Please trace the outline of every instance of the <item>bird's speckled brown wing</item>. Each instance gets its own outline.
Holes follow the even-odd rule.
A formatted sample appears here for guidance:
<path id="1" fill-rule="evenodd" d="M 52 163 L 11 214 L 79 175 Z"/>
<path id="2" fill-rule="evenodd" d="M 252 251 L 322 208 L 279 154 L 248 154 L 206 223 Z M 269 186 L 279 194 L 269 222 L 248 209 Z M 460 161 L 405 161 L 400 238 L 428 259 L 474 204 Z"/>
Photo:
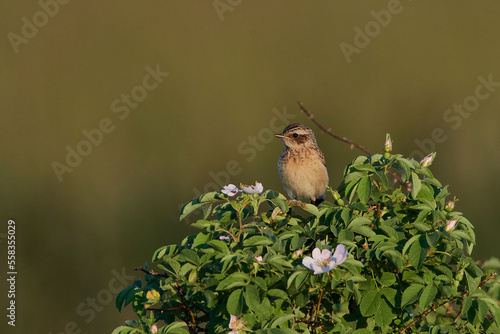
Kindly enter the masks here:
<path id="1" fill-rule="evenodd" d="M 324 166 L 326 167 L 326 163 L 324 155 L 322 151 L 318 149 L 318 153 L 321 160 Z"/>

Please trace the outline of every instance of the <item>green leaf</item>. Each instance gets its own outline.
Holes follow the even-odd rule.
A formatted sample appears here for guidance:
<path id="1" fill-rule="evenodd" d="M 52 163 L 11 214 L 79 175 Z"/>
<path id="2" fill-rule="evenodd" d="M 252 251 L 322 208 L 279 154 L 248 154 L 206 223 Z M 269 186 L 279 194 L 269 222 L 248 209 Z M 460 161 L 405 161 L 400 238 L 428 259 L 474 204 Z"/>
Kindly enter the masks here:
<path id="1" fill-rule="evenodd" d="M 352 231 L 365 236 L 367 237 L 371 237 L 376 235 L 376 234 L 370 227 L 364 226 L 357 226 L 351 229 Z"/>
<path id="2" fill-rule="evenodd" d="M 164 329 L 167 332 L 165 333 L 184 334 L 189 334 L 189 331 L 180 327 L 187 327 L 187 324 L 184 322 L 177 321 L 167 325 Z"/>
<path id="3" fill-rule="evenodd" d="M 226 307 L 229 314 L 234 315 L 238 317 L 242 314 L 244 305 L 243 290 L 244 289 L 238 289 L 234 291 L 233 291 L 228 298 L 227 301 Z"/>
<path id="4" fill-rule="evenodd" d="M 258 286 L 261 290 L 266 291 L 267 291 L 268 288 L 266 283 L 264 279 L 260 277 L 252 277 L 251 282 Z"/>
<path id="5" fill-rule="evenodd" d="M 381 298 L 380 292 L 377 290 L 372 290 L 365 294 L 365 295 L 362 299 L 360 305 L 360 310 L 362 315 L 366 317 L 372 316 L 376 312 L 380 305 L 382 299 Z"/>
<path id="6" fill-rule="evenodd" d="M 472 306 L 473 301 L 471 297 L 468 295 L 463 298 L 462 310 L 462 314 L 466 314 L 471 306 Z"/>
<path id="7" fill-rule="evenodd" d="M 389 286 L 393 285 L 396 281 L 396 275 L 392 273 L 387 272 L 383 272 L 382 275 L 377 278 L 377 280 L 381 285 L 385 286 Z"/>
<path id="8" fill-rule="evenodd" d="M 356 181 L 366 176 L 367 176 L 367 172 L 363 171 L 355 171 L 346 175 L 344 182 L 347 184 L 353 181 Z"/>
<path id="9" fill-rule="evenodd" d="M 350 209 L 346 208 L 343 208 L 341 212 L 341 217 L 344 222 L 344 223 L 347 227 L 347 224 L 351 221 L 352 215 L 352 211 Z"/>
<path id="10" fill-rule="evenodd" d="M 287 288 L 290 288 L 292 282 L 295 282 L 295 287 L 298 291 L 302 285 L 306 280 L 310 272 L 308 271 L 296 271 L 290 276 L 287 282 Z"/>
<path id="11" fill-rule="evenodd" d="M 243 242 L 243 246 L 246 247 L 253 246 L 270 245 L 274 243 L 272 240 L 265 236 L 253 236 Z"/>
<path id="12" fill-rule="evenodd" d="M 390 302 L 393 307 L 395 307 L 399 308 L 400 301 L 398 298 L 398 292 L 396 289 L 384 287 L 384 288 L 381 289 L 381 292 L 386 299 Z M 400 294 L 399 297 L 400 299 Z"/>
<path id="13" fill-rule="evenodd" d="M 200 263 L 200 259 L 198 255 L 198 253 L 193 250 L 187 248 L 182 250 L 178 257 L 181 259 L 186 261 L 196 266 L 198 266 Z"/>
<path id="14" fill-rule="evenodd" d="M 362 203 L 367 203 L 370 198 L 371 194 L 371 180 L 370 176 L 364 176 L 360 181 L 358 186 L 357 191 L 359 198 Z"/>
<path id="15" fill-rule="evenodd" d="M 294 318 L 296 316 L 293 314 L 286 314 L 288 315 L 283 315 L 279 316 L 272 321 L 270 326 L 271 328 L 276 327 L 283 323 L 288 321 Z"/>
<path id="16" fill-rule="evenodd" d="M 388 181 L 386 173 L 382 171 L 378 172 L 377 171 L 377 176 L 378 176 L 381 182 L 384 189 L 388 189 L 389 188 L 388 183 Z"/>
<path id="17" fill-rule="evenodd" d="M 412 265 L 417 269 L 420 269 L 426 258 L 427 257 L 428 247 L 426 240 L 421 237 L 420 237 L 418 241 L 414 242 L 411 246 L 409 252 L 409 260 Z"/>
<path id="18" fill-rule="evenodd" d="M 179 221 L 183 219 L 192 212 L 194 211 L 203 205 L 207 204 L 205 203 L 200 203 L 198 199 L 195 199 L 184 204 L 185 205 L 181 208 L 180 215 Z"/>
<path id="19" fill-rule="evenodd" d="M 364 217 L 358 217 L 356 218 L 355 218 L 349 223 L 348 228 L 351 229 L 358 226 L 370 224 L 373 222 L 368 218 Z"/>
<path id="20" fill-rule="evenodd" d="M 435 247 L 438 242 L 440 238 L 441 233 L 436 231 L 437 232 L 427 233 L 426 234 L 426 240 L 429 246 L 433 248 L 434 247 Z"/>
<path id="21" fill-rule="evenodd" d="M 226 242 L 219 240 L 210 240 L 212 241 L 208 242 L 208 245 L 212 246 L 218 251 L 224 254 L 229 254 L 230 252 Z"/>
<path id="22" fill-rule="evenodd" d="M 403 246 L 402 254 L 405 254 L 410 246 L 417 240 L 418 240 L 420 236 L 419 235 L 415 235 L 412 237 L 406 242 L 404 248 Z"/>
<path id="23" fill-rule="evenodd" d="M 436 296 L 438 291 L 436 286 L 433 284 L 428 284 L 423 290 L 420 297 L 419 302 L 420 307 L 425 308 L 431 303 L 433 302 Z"/>
<path id="24" fill-rule="evenodd" d="M 421 181 L 416 173 L 412 172 L 411 175 L 412 182 L 411 191 L 412 196 L 415 200 L 417 198 L 418 194 L 422 188 Z"/>
<path id="25" fill-rule="evenodd" d="M 110 334 L 129 334 L 144 333 L 143 331 L 139 331 L 138 329 L 126 326 L 120 326 L 113 330 L 114 331 Z"/>
<path id="26" fill-rule="evenodd" d="M 397 269 L 401 271 L 403 268 L 403 264 L 404 260 L 403 256 L 399 252 L 392 250 L 387 250 L 383 252 L 383 256 L 387 257 L 394 265 Z"/>
<path id="27" fill-rule="evenodd" d="M 391 307 L 387 304 L 385 300 L 382 299 L 379 306 L 378 307 L 375 312 L 375 320 L 377 324 L 378 325 L 382 327 L 386 327 L 390 325 L 392 321 L 393 317 L 392 311 Z"/>
<path id="28" fill-rule="evenodd" d="M 266 297 L 265 296 L 259 307 L 256 311 L 256 314 L 259 319 L 259 320 L 264 321 L 268 319 L 272 316 L 271 309 L 271 305 L 269 299 Z"/>
<path id="29" fill-rule="evenodd" d="M 315 205 L 308 203 L 306 203 L 304 209 L 306 211 L 312 214 L 317 217 L 319 217 L 321 215 L 319 210 Z"/>
<path id="30" fill-rule="evenodd" d="M 205 245 L 210 238 L 210 233 L 204 232 L 200 233 L 199 232 L 193 242 L 193 248 L 196 248 L 201 245 Z"/>
<path id="31" fill-rule="evenodd" d="M 289 300 L 289 296 L 288 295 L 285 291 L 278 289 L 272 289 L 268 291 L 268 296 L 274 297 L 285 300 Z"/>
<path id="32" fill-rule="evenodd" d="M 412 284 L 404 291 L 402 297 L 401 301 L 401 305 L 404 307 L 408 304 L 410 304 L 418 300 L 420 292 L 424 287 L 423 285 L 419 284 Z"/>
<path id="33" fill-rule="evenodd" d="M 245 291 L 245 301 L 250 310 L 255 311 L 257 310 L 261 303 L 258 290 L 256 286 L 252 284 L 246 286 Z"/>
<path id="34" fill-rule="evenodd" d="M 216 288 L 217 291 L 227 290 L 236 287 L 238 287 L 246 285 L 250 278 L 246 273 L 238 272 L 237 272 L 230 275 L 221 281 Z"/>
<path id="35" fill-rule="evenodd" d="M 481 321 L 485 318 L 486 315 L 488 310 L 488 306 L 485 301 L 484 302 L 481 298 L 479 301 L 478 299 L 478 318 L 482 320 Z"/>

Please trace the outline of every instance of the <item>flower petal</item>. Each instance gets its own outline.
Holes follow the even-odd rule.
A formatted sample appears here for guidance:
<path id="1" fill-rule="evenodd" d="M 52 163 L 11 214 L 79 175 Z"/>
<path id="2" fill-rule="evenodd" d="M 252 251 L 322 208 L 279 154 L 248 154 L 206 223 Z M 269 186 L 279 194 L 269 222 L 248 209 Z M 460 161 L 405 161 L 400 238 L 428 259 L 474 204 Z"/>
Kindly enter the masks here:
<path id="1" fill-rule="evenodd" d="M 309 257 L 305 257 L 302 261 L 302 264 L 309 269 L 314 269 L 313 266 L 314 266 L 316 262 L 313 258 Z"/>
<path id="2" fill-rule="evenodd" d="M 315 248 L 312 253 L 312 255 L 313 259 L 318 260 L 321 258 L 321 252 L 319 248 Z"/>
<path id="3" fill-rule="evenodd" d="M 323 249 L 321 253 L 322 260 L 324 260 L 324 261 L 331 257 L 332 255 L 331 251 L 330 251 L 327 249 Z"/>
<path id="4" fill-rule="evenodd" d="M 345 249 L 345 247 L 343 244 L 339 244 L 336 249 L 332 257 L 332 262 L 334 262 L 336 266 L 337 265 L 338 265 L 345 261 L 347 257 L 348 253 Z"/>

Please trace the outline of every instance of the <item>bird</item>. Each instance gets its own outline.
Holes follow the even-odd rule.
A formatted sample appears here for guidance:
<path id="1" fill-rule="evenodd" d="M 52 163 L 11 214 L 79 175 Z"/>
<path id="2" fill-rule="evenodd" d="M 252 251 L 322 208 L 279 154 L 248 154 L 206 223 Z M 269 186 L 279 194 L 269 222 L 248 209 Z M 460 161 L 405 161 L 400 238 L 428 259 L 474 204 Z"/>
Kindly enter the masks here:
<path id="1" fill-rule="evenodd" d="M 281 154 L 278 161 L 278 169 L 281 181 L 285 191 L 291 199 L 302 200 L 306 200 L 315 205 L 321 204 L 325 197 L 326 188 L 329 182 L 329 178 L 324 155 L 318 146 L 316 140 L 314 133 L 309 127 L 299 123 L 294 123 L 285 127 L 281 134 L 275 134 L 275 137 L 280 138 L 285 148 Z"/>

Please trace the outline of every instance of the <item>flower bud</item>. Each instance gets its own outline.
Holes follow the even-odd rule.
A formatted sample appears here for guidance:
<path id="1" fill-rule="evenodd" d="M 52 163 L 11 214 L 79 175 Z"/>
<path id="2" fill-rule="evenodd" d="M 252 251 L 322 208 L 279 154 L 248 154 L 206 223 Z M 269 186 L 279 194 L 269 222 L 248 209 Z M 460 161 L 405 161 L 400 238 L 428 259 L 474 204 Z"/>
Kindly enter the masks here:
<path id="1" fill-rule="evenodd" d="M 386 138 L 384 146 L 384 152 L 389 153 L 392 151 L 392 141 L 390 135 L 391 134 L 386 134 Z"/>
<path id="2" fill-rule="evenodd" d="M 428 155 L 420 161 L 421 166 L 424 167 L 429 167 L 432 163 L 436 155 L 436 152 L 435 152 Z"/>
<path id="3" fill-rule="evenodd" d="M 292 259 L 295 260 L 299 259 L 303 254 L 303 251 L 300 249 L 296 251 L 292 254 Z"/>
<path id="4" fill-rule="evenodd" d="M 341 196 L 338 191 L 336 191 L 336 190 L 332 192 L 332 197 L 333 195 L 334 200 L 339 201 L 337 200 L 341 199 Z"/>
<path id="5" fill-rule="evenodd" d="M 444 229 L 445 231 L 450 232 L 454 230 L 456 226 L 457 222 L 457 220 L 453 219 L 455 220 L 451 220 L 446 223 Z"/>
<path id="6" fill-rule="evenodd" d="M 453 201 L 451 201 L 446 204 L 444 209 L 446 210 L 444 211 L 450 212 L 454 209 L 455 205 L 455 202 Z"/>

